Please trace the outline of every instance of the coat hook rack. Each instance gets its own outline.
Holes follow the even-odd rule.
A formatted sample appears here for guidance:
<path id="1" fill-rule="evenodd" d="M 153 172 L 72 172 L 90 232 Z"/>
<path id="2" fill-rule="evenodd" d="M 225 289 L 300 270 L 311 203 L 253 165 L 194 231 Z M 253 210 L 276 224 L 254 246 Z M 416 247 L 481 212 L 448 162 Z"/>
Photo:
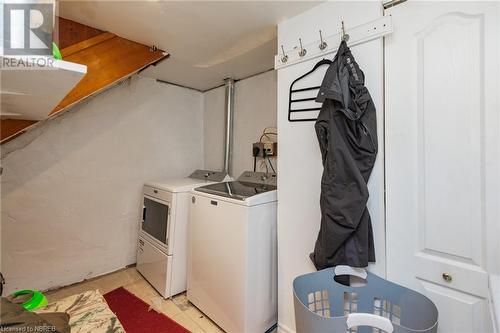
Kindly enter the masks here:
<path id="1" fill-rule="evenodd" d="M 381 38 L 393 32 L 392 16 L 387 15 L 354 27 L 349 27 L 348 32 L 343 21 L 342 23 L 343 29 L 331 35 L 324 36 L 321 30 L 319 39 L 304 43 L 299 37 L 300 50 L 298 45 L 292 49 L 286 50 L 282 47 L 278 54 L 275 55 L 275 69 L 279 69 L 297 64 L 306 61 L 317 58 L 331 56 L 337 49 L 332 45 L 337 45 L 341 39 L 349 37 L 349 48 L 379 38 Z M 323 50 L 320 45 L 324 45 L 323 43 L 328 44 Z"/>
<path id="2" fill-rule="evenodd" d="M 300 57 L 304 57 L 306 55 L 307 51 L 307 50 L 303 48 L 302 41 L 300 37 L 299 40 L 300 48 L 299 55 Z"/>
<path id="3" fill-rule="evenodd" d="M 322 36 L 322 32 L 323 31 L 319 30 L 320 40 L 319 49 L 322 51 L 327 48 L 328 44 L 324 41 Z"/>

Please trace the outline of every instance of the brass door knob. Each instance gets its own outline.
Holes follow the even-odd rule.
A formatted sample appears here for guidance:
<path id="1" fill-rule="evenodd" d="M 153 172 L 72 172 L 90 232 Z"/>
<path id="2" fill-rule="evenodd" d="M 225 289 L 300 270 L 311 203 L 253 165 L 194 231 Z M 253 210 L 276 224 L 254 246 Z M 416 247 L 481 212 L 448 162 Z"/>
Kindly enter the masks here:
<path id="1" fill-rule="evenodd" d="M 450 282 L 452 281 L 452 277 L 451 274 L 447 273 L 443 273 L 442 276 L 442 277 L 446 282 Z"/>

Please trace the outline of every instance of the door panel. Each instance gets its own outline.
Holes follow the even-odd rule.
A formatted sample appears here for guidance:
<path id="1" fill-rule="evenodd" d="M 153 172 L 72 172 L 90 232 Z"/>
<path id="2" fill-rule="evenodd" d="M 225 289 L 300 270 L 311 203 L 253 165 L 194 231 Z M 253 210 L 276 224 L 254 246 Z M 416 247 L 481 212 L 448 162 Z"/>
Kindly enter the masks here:
<path id="1" fill-rule="evenodd" d="M 456 261 L 438 257 L 440 256 L 426 254 L 417 252 L 415 258 L 416 277 L 426 280 L 434 282 L 438 284 L 486 298 L 488 294 L 488 277 L 482 268 L 475 265 L 459 264 Z M 447 274 L 451 276 L 451 280 L 447 280 L 442 274 Z M 476 283 L 471 283 L 472 280 Z"/>
<path id="2" fill-rule="evenodd" d="M 495 178 L 495 164 L 490 162 L 498 157 L 498 150 L 487 144 L 499 129 L 495 91 L 496 81 L 491 80 L 492 70 L 498 61 L 498 33 L 495 29 L 498 24 L 498 2 L 425 2 L 409 1 L 386 10 L 393 17 L 394 33 L 386 39 L 385 48 L 386 100 L 386 174 L 387 274 L 389 279 L 424 293 L 437 304 L 439 312 L 439 332 L 491 332 L 487 301 L 488 291 L 487 258 L 488 224 L 494 223 L 492 202 L 498 202 L 498 192 L 489 191 L 488 186 Z"/>
<path id="3" fill-rule="evenodd" d="M 481 244 L 484 227 L 482 206 L 484 187 L 484 161 L 482 154 L 482 120 L 484 111 L 481 101 L 482 92 L 483 58 L 482 37 L 483 15 L 467 15 L 460 13 L 445 13 L 416 35 L 417 49 L 417 145 L 419 169 L 417 170 L 418 184 L 418 227 L 420 238 L 419 250 L 438 256 L 444 256 L 478 265 L 482 264 L 482 252 Z"/>
<path id="4" fill-rule="evenodd" d="M 430 282 L 421 281 L 421 289 L 428 295 L 432 295 L 432 299 L 439 310 L 439 332 L 466 332 L 470 333 L 481 332 L 492 332 L 491 328 L 484 319 L 484 314 L 488 312 L 488 308 L 484 301 L 484 299 L 476 296 L 460 292 L 452 289 L 434 284 Z M 444 320 L 441 318 L 453 318 L 453 320 Z"/>

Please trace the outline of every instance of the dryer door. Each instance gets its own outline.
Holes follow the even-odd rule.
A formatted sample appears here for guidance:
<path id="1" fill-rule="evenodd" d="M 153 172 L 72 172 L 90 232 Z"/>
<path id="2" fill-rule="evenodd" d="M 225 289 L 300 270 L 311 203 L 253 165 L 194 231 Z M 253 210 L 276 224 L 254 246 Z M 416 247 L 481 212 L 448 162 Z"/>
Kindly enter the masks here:
<path id="1" fill-rule="evenodd" d="M 169 240 L 169 230 L 171 222 L 170 220 L 171 212 L 171 206 L 170 202 L 161 200 L 145 195 L 144 194 L 143 211 L 143 220 L 141 226 L 142 231 L 146 233 L 156 243 L 160 246 L 166 249 L 168 248 Z"/>

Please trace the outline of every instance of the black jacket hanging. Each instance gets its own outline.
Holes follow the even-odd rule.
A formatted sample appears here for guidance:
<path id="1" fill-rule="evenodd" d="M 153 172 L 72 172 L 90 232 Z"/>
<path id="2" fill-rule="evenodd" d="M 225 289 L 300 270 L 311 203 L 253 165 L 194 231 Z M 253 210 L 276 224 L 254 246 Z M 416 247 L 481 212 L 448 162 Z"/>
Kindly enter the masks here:
<path id="1" fill-rule="evenodd" d="M 376 111 L 370 95 L 364 84 L 364 76 L 346 43 L 342 41 L 333 62 L 327 70 L 316 100 L 323 103 L 315 127 L 322 155 L 324 169 L 321 182 L 321 225 L 314 251 L 310 256 L 317 269 L 340 265 L 348 265 L 354 267 L 366 267 L 369 262 L 374 262 L 375 258 L 371 220 L 366 204 L 369 196 L 367 183 L 374 165 L 377 153 L 377 140 Z"/>

